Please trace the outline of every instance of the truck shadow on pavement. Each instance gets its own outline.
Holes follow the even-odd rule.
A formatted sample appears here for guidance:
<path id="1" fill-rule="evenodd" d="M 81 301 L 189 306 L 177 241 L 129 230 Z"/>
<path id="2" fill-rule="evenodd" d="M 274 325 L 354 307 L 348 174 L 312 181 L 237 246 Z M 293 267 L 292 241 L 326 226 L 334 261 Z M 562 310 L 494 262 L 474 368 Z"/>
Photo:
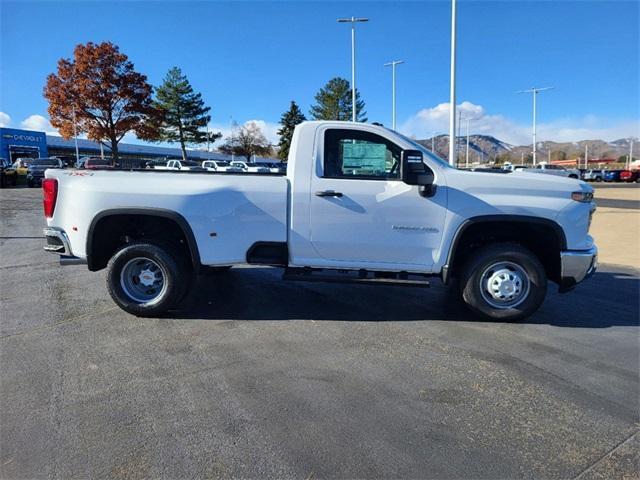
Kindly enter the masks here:
<path id="1" fill-rule="evenodd" d="M 356 321 L 374 322 L 389 321 L 481 321 L 465 308 L 459 299 L 455 288 L 445 287 L 438 279 L 434 279 L 431 288 L 386 287 L 280 281 L 282 270 L 256 267 L 247 267 L 199 277 L 190 294 L 178 309 L 168 313 L 166 317 L 178 319 L 242 320 L 249 321 L 272 320 Z M 635 326 L 639 325 L 640 279 L 635 270 L 617 268 L 613 271 L 599 272 L 568 294 L 559 295 L 555 284 L 550 284 L 546 300 L 537 313 L 520 324 L 546 324 L 561 327 L 586 328 L 603 328 L 615 326 Z"/>

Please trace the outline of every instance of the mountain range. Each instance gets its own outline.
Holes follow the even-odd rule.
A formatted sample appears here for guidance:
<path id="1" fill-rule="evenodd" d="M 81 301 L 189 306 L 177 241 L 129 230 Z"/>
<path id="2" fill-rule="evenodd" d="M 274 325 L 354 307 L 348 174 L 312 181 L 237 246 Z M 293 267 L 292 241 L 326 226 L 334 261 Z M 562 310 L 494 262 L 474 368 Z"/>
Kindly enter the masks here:
<path id="1" fill-rule="evenodd" d="M 584 140 L 576 142 L 560 142 L 546 141 L 537 143 L 538 161 L 547 160 L 584 159 L 586 147 L 589 159 L 598 158 L 612 158 L 624 160 L 625 155 L 629 155 L 630 147 L 630 139 L 626 138 L 608 142 L 601 140 Z M 488 163 L 509 161 L 515 163 L 531 161 L 532 144 L 516 146 L 509 144 L 489 135 L 469 135 L 469 163 Z M 439 135 L 434 137 L 416 141 L 430 150 L 433 148 L 438 155 L 444 158 L 448 158 L 448 135 Z M 458 137 L 458 154 L 461 161 L 466 159 L 466 137 Z M 640 145 L 637 138 L 633 140 L 635 149 L 634 158 L 640 157 Z"/>

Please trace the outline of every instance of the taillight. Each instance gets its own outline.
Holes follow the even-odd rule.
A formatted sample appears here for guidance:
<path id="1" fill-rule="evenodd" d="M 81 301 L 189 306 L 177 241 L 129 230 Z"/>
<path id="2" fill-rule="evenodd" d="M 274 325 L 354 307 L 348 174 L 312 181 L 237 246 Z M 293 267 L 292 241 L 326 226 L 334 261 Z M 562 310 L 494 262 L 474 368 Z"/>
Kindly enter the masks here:
<path id="1" fill-rule="evenodd" d="M 57 179 L 44 179 L 42 182 L 43 195 L 43 199 L 44 213 L 46 218 L 52 218 L 54 211 L 57 198 L 57 194 L 58 184 Z"/>

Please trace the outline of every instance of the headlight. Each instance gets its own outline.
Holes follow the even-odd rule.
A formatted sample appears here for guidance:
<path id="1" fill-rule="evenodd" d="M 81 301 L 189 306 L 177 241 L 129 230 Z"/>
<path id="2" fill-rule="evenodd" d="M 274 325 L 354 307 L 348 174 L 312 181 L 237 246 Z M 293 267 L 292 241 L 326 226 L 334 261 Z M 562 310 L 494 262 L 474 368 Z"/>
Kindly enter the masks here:
<path id="1" fill-rule="evenodd" d="M 590 203 L 593 199 L 593 192 L 586 192 L 581 191 L 577 192 L 573 192 L 571 195 L 572 200 L 577 201 L 583 203 Z"/>

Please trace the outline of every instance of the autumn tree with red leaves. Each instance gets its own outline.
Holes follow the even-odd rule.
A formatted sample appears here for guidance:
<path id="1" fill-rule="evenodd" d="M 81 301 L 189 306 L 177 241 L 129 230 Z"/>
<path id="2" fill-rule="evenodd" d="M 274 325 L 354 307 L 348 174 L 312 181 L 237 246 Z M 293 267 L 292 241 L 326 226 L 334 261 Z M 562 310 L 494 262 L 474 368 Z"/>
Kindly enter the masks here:
<path id="1" fill-rule="evenodd" d="M 127 132 L 134 131 L 139 138 L 150 140 L 154 139 L 155 133 L 145 126 L 145 121 L 155 113 L 151 105 L 152 86 L 147 83 L 147 77 L 135 71 L 133 64 L 126 55 L 120 52 L 117 46 L 109 42 L 97 43 L 78 44 L 74 50 L 73 59 L 60 59 L 58 63 L 58 71 L 49 75 L 44 88 L 44 96 L 49 102 L 48 112 L 53 126 L 57 128 L 64 138 L 69 139 L 74 135 L 74 113 L 78 133 L 86 133 L 89 139 L 96 141 L 109 141 L 113 159 L 118 160 L 118 144 Z"/>

